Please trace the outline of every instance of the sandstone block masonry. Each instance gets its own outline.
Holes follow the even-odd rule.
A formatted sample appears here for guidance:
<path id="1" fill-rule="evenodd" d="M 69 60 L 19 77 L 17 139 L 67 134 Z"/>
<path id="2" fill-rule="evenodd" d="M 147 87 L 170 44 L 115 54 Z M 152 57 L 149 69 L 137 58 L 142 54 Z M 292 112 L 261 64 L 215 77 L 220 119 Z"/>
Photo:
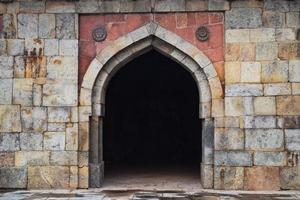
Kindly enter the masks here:
<path id="1" fill-rule="evenodd" d="M 109 59 L 100 51 L 107 47 L 113 50 L 127 45 L 129 39 L 136 41 L 145 33 L 157 31 L 155 26 L 134 31 L 153 19 L 160 25 L 159 34 L 172 46 L 181 45 L 187 55 L 193 55 L 194 46 L 210 59 L 205 61 L 204 56 L 194 56 L 195 63 L 181 57 L 182 53 L 173 49 L 172 55 L 187 64 L 203 63 L 205 73 L 194 73 L 202 82 L 200 89 L 202 93 L 201 105 L 210 128 L 204 135 L 206 147 L 210 144 L 201 168 L 204 178 L 203 187 L 220 189 L 263 190 L 300 189 L 300 43 L 299 39 L 300 19 L 300 0 L 237 0 L 231 1 L 219 0 L 82 0 L 4 1 L 0 1 L 0 188 L 88 188 L 92 170 L 89 165 L 89 137 L 92 127 L 89 118 L 94 111 L 88 101 L 90 88 L 80 89 L 86 71 L 94 58 Z M 100 21 L 108 27 L 108 36 L 104 43 L 95 43 L 91 38 L 91 31 Z M 200 25 L 208 26 L 211 40 L 202 43 L 195 39 L 195 30 Z M 119 42 L 119 46 L 110 46 L 115 40 L 131 32 L 130 37 Z M 103 114 L 103 109 L 99 103 L 98 115 Z M 178 38 L 188 41 L 189 46 L 181 42 Z M 179 36 L 168 36 L 167 30 Z M 92 65 L 103 66 L 97 60 Z M 105 73 L 108 77 L 113 69 Z M 120 56 L 113 61 L 120 62 Z"/>

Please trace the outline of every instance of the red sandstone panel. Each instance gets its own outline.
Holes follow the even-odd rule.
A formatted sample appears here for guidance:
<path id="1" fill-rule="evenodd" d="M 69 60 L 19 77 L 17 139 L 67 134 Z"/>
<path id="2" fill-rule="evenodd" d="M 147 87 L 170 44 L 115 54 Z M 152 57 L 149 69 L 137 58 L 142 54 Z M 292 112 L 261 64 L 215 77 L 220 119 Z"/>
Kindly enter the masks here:
<path id="1" fill-rule="evenodd" d="M 117 14 L 95 15 L 80 15 L 80 36 L 79 41 L 80 45 L 79 54 L 79 86 L 90 63 L 96 54 L 100 52 L 114 40 L 146 24 L 152 19 L 165 28 L 177 34 L 204 52 L 211 60 L 214 64 L 217 72 L 221 81 L 224 80 L 224 67 L 223 63 L 224 59 L 224 18 L 223 13 L 194 12 L 196 13 L 163 13 L 149 14 L 151 13 L 143 14 Z M 92 38 L 92 31 L 98 26 L 105 26 L 107 33 L 107 37 L 105 41 L 101 42 L 95 42 Z M 202 42 L 197 39 L 195 33 L 197 28 L 202 25 L 207 26 L 210 33 L 209 41 Z"/>

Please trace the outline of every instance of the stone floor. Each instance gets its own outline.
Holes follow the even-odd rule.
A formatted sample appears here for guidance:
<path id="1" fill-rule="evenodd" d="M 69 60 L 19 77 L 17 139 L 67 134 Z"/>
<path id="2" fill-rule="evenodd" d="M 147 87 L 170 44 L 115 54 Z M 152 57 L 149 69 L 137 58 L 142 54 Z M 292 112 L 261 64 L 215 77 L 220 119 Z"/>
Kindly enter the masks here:
<path id="1" fill-rule="evenodd" d="M 30 190 L 8 191 L 0 191 L 0 200 L 300 200 L 300 191 L 296 192 L 296 191 L 267 192 L 262 191 L 258 192 L 230 191 L 202 190 L 196 193 L 188 193 L 172 191 L 144 191 L 124 190 L 114 191 L 95 189 L 91 189 L 89 190 Z"/>

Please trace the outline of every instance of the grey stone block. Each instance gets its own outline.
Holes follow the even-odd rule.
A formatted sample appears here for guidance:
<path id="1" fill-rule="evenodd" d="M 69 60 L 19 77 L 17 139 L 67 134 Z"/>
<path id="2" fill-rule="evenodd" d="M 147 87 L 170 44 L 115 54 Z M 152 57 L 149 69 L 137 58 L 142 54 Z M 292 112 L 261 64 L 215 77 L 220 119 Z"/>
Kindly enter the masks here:
<path id="1" fill-rule="evenodd" d="M 262 84 L 227 84 L 225 87 L 225 92 L 226 96 L 262 96 L 263 94 L 263 88 Z"/>
<path id="2" fill-rule="evenodd" d="M 75 31 L 75 15 L 73 14 L 57 14 L 56 17 L 56 37 L 59 39 L 75 39 L 76 36 Z"/>
<path id="3" fill-rule="evenodd" d="M 47 130 L 47 108 L 43 107 L 23 107 L 21 110 L 21 117 L 22 127 L 24 132 L 42 132 Z"/>
<path id="4" fill-rule="evenodd" d="M 263 14 L 262 18 L 262 22 L 264 27 L 277 28 L 283 27 L 285 24 L 285 13 L 276 12 L 272 11 L 264 11 Z"/>
<path id="5" fill-rule="evenodd" d="M 27 184 L 27 168 L 25 167 L 2 167 L 4 168 L 0 168 L 0 188 L 15 188 L 13 189 L 22 188 L 26 188 Z"/>
<path id="6" fill-rule="evenodd" d="M 300 129 L 285 129 L 285 138 L 286 148 L 289 150 L 295 151 L 300 150 Z"/>
<path id="7" fill-rule="evenodd" d="M 255 150 L 274 150 L 283 149 L 284 141 L 284 135 L 282 130 L 280 129 L 245 129 L 245 145 L 246 149 Z"/>
<path id="8" fill-rule="evenodd" d="M 38 15 L 36 14 L 19 14 L 18 17 L 18 37 L 21 38 L 38 38 Z"/>
<path id="9" fill-rule="evenodd" d="M 41 133 L 20 133 L 20 146 L 21 150 L 42 150 L 43 148 L 43 134 Z"/>
<path id="10" fill-rule="evenodd" d="M 89 187 L 93 188 L 97 188 L 101 187 L 103 181 L 104 175 L 104 162 L 100 162 L 102 163 L 93 164 L 89 164 L 89 171 L 90 169 L 89 178 Z"/>
<path id="11" fill-rule="evenodd" d="M 289 10 L 289 1 L 287 0 L 264 0 L 264 8 L 265 10 L 269 10 L 283 12 L 288 12 Z"/>
<path id="12" fill-rule="evenodd" d="M 20 150 L 19 141 L 19 134 L 15 133 L 0 133 L 0 151 L 16 151 Z"/>
<path id="13" fill-rule="evenodd" d="M 290 11 L 300 11 L 300 1 L 298 0 L 291 0 L 289 1 L 290 5 L 289 3 L 290 9 Z"/>
<path id="14" fill-rule="evenodd" d="M 13 76 L 13 57 L 4 56 L 0 56 L 0 78 L 12 78 Z"/>
<path id="15" fill-rule="evenodd" d="M 214 125 L 212 119 L 205 119 L 203 123 L 202 130 L 202 144 L 205 144 L 203 145 L 202 146 L 202 163 L 205 164 L 212 164 L 213 162 L 213 157 L 214 139 Z"/>
<path id="16" fill-rule="evenodd" d="M 255 152 L 254 155 L 254 165 L 272 166 L 285 166 L 286 164 L 286 152 Z"/>
<path id="17" fill-rule="evenodd" d="M 16 27 L 17 25 L 15 24 L 14 15 L 10 14 L 3 14 L 3 25 L 2 36 L 3 34 L 4 38 L 8 38 L 13 39 L 11 38 L 16 38 Z"/>
<path id="18" fill-rule="evenodd" d="M 220 166 L 252 166 L 252 156 L 250 152 L 240 151 L 215 151 L 214 164 Z"/>
<path id="19" fill-rule="evenodd" d="M 276 128 L 276 117 L 274 116 L 245 116 L 244 119 L 244 128 Z"/>
<path id="20" fill-rule="evenodd" d="M 155 3 L 154 11 L 155 10 L 156 12 L 160 12 L 177 11 L 185 11 L 185 1 L 183 0 L 157 0 Z"/>
<path id="21" fill-rule="evenodd" d="M 42 14 L 40 15 L 39 16 L 39 37 L 42 38 L 55 38 L 55 15 L 53 14 Z"/>
<path id="22" fill-rule="evenodd" d="M 239 28 L 256 28 L 261 27 L 262 23 L 261 17 L 262 13 L 262 10 L 258 8 L 235 8 L 229 11 L 226 11 L 225 16 L 225 22 L 226 28 L 230 29 Z"/>
<path id="23" fill-rule="evenodd" d="M 211 11 L 221 11 L 228 10 L 230 9 L 229 2 L 226 0 L 208 0 L 208 10 Z"/>

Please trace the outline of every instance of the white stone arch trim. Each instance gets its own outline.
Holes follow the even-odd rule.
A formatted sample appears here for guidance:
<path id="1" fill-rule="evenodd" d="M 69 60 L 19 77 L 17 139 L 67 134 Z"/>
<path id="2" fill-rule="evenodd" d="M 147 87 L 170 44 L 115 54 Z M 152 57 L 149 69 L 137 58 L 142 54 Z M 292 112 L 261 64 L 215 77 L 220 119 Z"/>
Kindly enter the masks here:
<path id="1" fill-rule="evenodd" d="M 200 118 L 206 118 L 211 116 L 210 108 L 212 99 L 221 99 L 223 94 L 221 84 L 214 67 L 210 60 L 197 48 L 174 33 L 173 33 L 153 22 L 147 24 L 115 40 L 112 44 L 102 50 L 91 63 L 84 77 L 80 91 L 80 106 L 92 106 L 94 103 L 93 114 L 100 116 L 104 113 L 101 105 L 105 103 L 105 88 L 113 74 L 120 67 L 130 60 L 150 49 L 153 48 L 168 56 L 179 63 L 191 72 L 197 83 L 200 99 Z M 93 89 L 95 86 L 100 92 L 100 97 L 92 99 Z"/>

